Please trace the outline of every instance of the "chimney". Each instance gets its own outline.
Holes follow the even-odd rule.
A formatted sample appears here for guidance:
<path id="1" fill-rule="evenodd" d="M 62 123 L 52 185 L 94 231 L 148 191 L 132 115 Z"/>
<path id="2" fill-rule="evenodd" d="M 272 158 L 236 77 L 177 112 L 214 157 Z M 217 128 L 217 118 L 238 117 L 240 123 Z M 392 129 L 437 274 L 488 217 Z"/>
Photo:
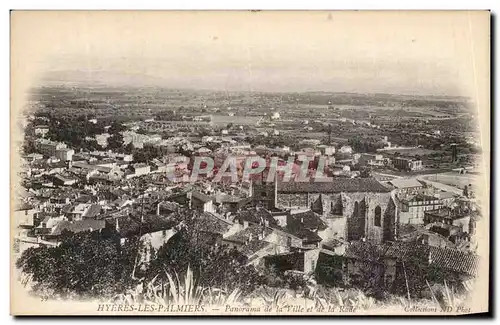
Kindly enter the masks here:
<path id="1" fill-rule="evenodd" d="M 156 215 L 159 216 L 160 214 L 160 208 L 161 202 L 157 204 Z"/>
<path id="2" fill-rule="evenodd" d="M 116 217 L 115 222 L 116 220 L 115 227 L 116 231 L 119 232 L 120 230 L 118 217 L 117 219 Z"/>

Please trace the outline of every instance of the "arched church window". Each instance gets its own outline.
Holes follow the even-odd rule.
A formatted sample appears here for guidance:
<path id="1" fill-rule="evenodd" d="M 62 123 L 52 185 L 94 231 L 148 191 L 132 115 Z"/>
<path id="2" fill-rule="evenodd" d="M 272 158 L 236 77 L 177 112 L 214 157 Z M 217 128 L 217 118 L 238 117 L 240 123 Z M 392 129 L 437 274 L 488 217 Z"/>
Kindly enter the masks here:
<path id="1" fill-rule="evenodd" d="M 380 206 L 377 206 L 375 209 L 374 225 L 380 227 L 381 227 L 381 210 Z"/>

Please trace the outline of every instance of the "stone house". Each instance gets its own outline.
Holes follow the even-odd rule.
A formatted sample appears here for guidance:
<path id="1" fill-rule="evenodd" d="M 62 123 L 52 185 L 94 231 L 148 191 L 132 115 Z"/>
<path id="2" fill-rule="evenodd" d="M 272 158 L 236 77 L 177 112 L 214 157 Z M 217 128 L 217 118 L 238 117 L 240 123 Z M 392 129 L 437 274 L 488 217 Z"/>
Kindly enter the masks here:
<path id="1" fill-rule="evenodd" d="M 370 242 L 377 243 L 393 240 L 397 237 L 397 227 L 399 211 L 396 200 L 391 190 L 374 179 L 369 178 L 349 179 L 337 178 L 329 182 L 277 182 L 269 183 L 263 182 L 254 185 L 254 200 L 263 203 L 271 209 L 275 208 L 288 209 L 310 209 L 319 214 L 328 227 L 322 231 L 321 236 L 324 240 L 336 239 L 357 240 L 365 239 Z"/>

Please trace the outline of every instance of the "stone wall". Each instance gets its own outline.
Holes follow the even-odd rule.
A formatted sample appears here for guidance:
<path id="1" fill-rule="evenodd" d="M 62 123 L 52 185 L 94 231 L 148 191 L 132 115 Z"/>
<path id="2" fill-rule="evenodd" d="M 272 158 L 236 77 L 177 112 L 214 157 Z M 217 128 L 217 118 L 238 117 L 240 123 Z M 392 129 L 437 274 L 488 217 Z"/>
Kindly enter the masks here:
<path id="1" fill-rule="evenodd" d="M 334 238 L 342 238 L 350 240 L 359 240 L 363 238 L 372 243 L 381 243 L 385 241 L 394 239 L 395 235 L 395 227 L 397 212 L 390 193 L 378 193 L 357 192 L 353 193 L 335 193 L 322 195 L 325 212 L 322 219 L 329 225 L 328 229 L 322 232 L 324 241 Z M 313 202 L 319 199 L 319 193 L 312 193 L 284 194 L 278 193 L 277 200 L 278 206 L 285 207 L 294 207 L 309 208 Z M 334 218 L 331 214 L 332 206 L 332 202 L 334 207 L 338 202 L 342 202 L 342 216 L 344 219 L 338 217 Z M 380 206 L 381 214 L 381 221 L 380 226 L 375 225 L 375 209 Z"/>
<path id="2" fill-rule="evenodd" d="M 325 240 L 336 238 L 343 238 L 349 240 L 359 240 L 364 238 L 368 241 L 374 243 L 381 243 L 385 241 L 392 240 L 396 237 L 396 224 L 398 220 L 398 212 L 393 200 L 391 193 L 353 192 L 355 193 L 322 193 L 324 211 L 323 218 L 330 228 L 322 232 Z M 255 186 L 254 199 L 270 204 L 276 202 L 276 206 L 280 208 L 308 209 L 320 197 L 320 193 L 275 193 L 275 187 L 270 185 L 263 185 Z M 380 225 L 375 225 L 375 209 L 380 206 L 381 214 L 381 221 Z M 333 216 L 331 210 L 336 207 L 342 211 L 342 216 Z M 338 208 L 338 202 L 342 202 L 342 209 Z"/>

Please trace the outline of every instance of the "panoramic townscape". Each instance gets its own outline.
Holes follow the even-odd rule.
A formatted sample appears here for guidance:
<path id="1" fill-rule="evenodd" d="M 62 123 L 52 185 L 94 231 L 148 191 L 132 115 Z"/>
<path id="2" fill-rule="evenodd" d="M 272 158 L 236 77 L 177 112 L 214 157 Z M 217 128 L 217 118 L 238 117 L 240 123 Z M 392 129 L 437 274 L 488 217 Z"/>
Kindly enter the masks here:
<path id="1" fill-rule="evenodd" d="M 137 311 L 137 303 L 162 300 L 164 306 L 192 304 L 203 311 L 204 305 L 221 305 L 229 311 L 257 311 L 259 300 L 264 304 L 283 299 L 311 299 L 318 308 L 357 309 L 391 303 L 418 311 L 445 310 L 471 290 L 478 271 L 479 260 L 476 227 L 483 217 L 475 185 L 481 170 L 478 119 L 466 97 L 318 92 L 280 93 L 168 89 L 157 87 L 118 87 L 70 85 L 35 87 L 18 123 L 25 133 L 20 147 L 19 184 L 14 190 L 15 210 L 12 219 L 16 227 L 14 250 L 19 279 L 31 293 L 46 299 L 96 299 L 120 304 L 102 305 L 98 308 L 130 308 Z"/>

